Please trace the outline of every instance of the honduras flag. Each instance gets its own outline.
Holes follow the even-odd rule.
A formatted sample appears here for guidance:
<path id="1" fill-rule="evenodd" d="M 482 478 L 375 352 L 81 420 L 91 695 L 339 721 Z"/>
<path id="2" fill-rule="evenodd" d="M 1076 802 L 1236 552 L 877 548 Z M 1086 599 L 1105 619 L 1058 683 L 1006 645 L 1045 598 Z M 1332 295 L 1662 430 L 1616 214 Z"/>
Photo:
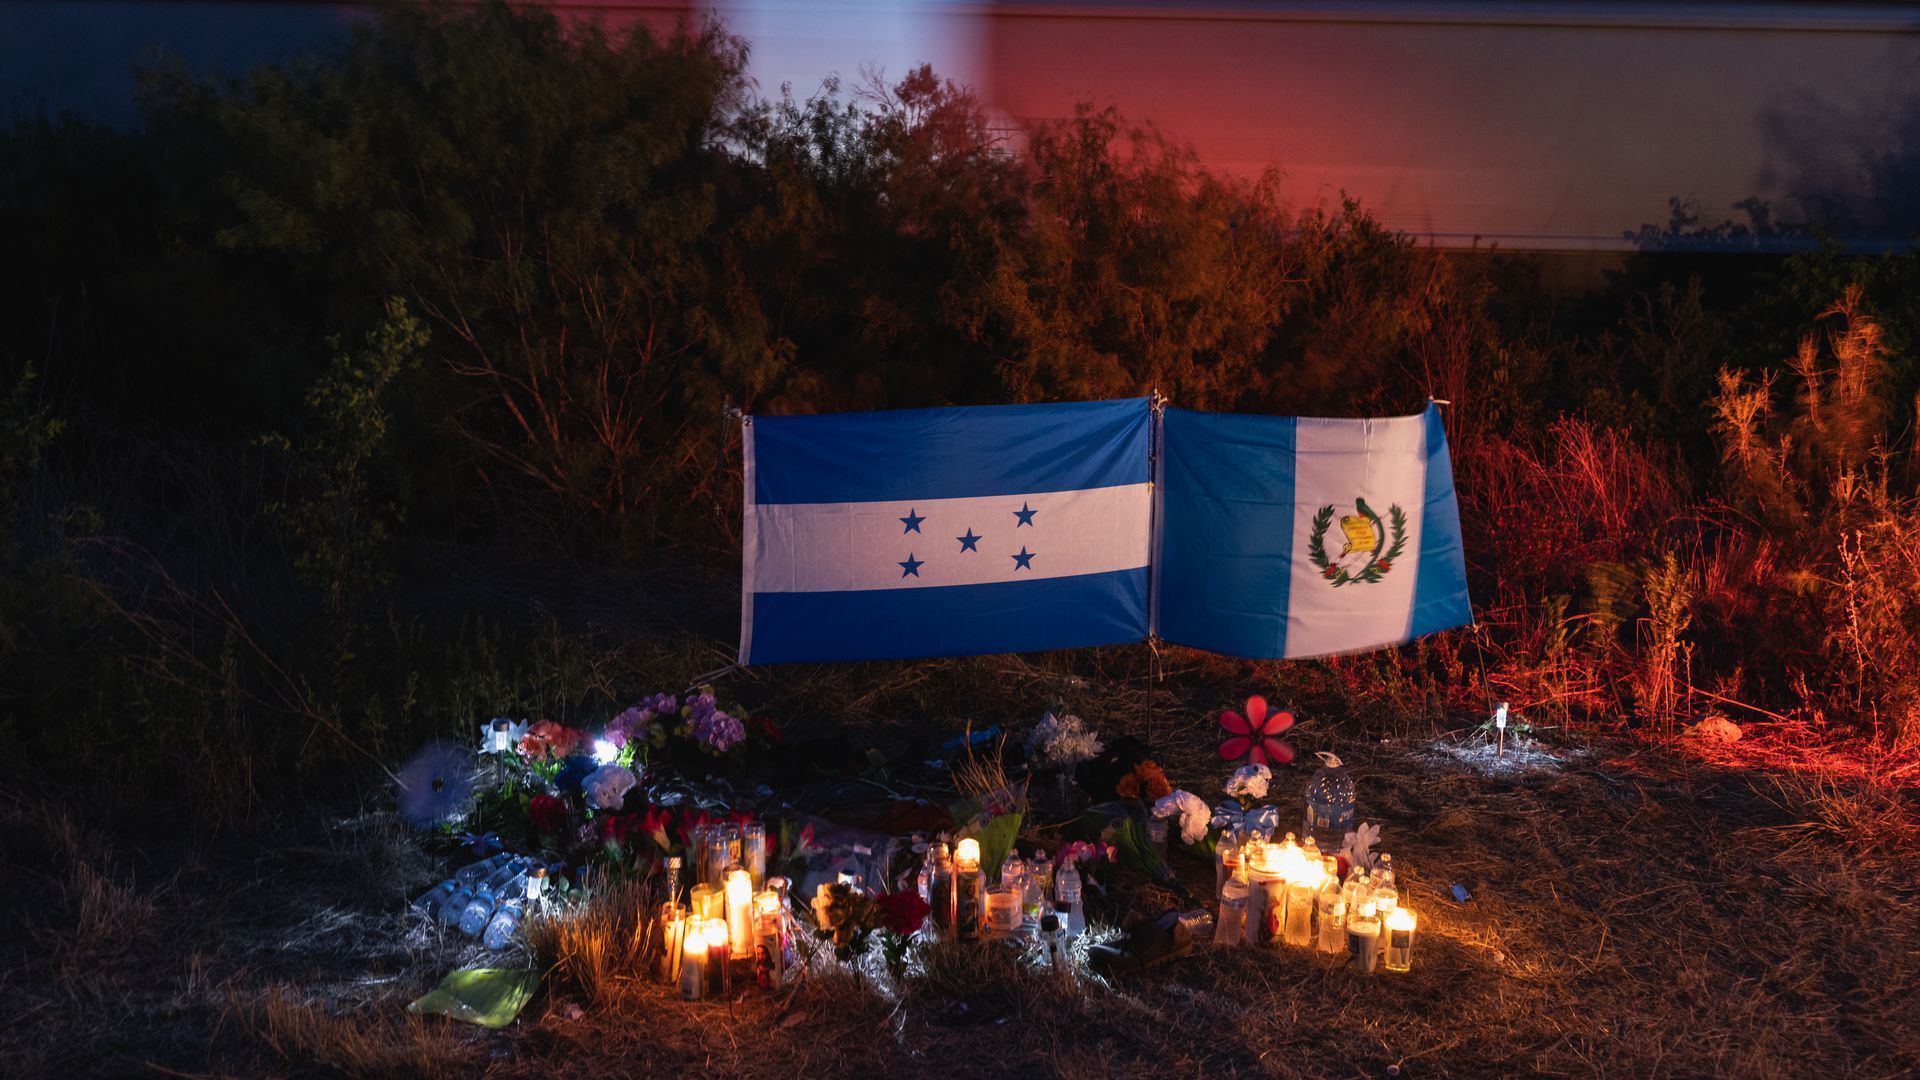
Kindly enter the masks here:
<path id="1" fill-rule="evenodd" d="M 744 498 L 741 663 L 911 658 L 1095 646 L 1142 640 L 1148 631 L 1148 568 L 1151 543 L 1150 408 L 1145 398 L 1122 401 L 749 418 L 744 429 Z"/>
<path id="2" fill-rule="evenodd" d="M 1435 405 L 1421 415 L 1387 419 L 1312 419 L 1166 411 L 1158 487 L 1153 619 L 1158 635 L 1170 642 L 1248 658 L 1302 658 L 1388 646 L 1473 621 L 1446 437 Z"/>

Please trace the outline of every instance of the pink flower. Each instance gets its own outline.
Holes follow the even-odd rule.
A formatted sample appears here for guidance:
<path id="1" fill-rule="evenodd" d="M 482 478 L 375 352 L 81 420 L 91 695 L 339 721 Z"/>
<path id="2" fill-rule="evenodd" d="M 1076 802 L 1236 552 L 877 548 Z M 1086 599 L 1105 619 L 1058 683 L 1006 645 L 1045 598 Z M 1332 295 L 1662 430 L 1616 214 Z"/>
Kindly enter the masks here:
<path id="1" fill-rule="evenodd" d="M 1287 764 L 1295 757 L 1292 746 L 1276 738 L 1295 724 L 1290 712 L 1283 711 L 1270 714 L 1267 701 L 1257 694 L 1246 701 L 1246 716 L 1231 710 L 1222 711 L 1219 724 L 1230 734 L 1220 745 L 1218 752 L 1222 760 L 1232 760 L 1245 755 L 1255 764 Z"/>

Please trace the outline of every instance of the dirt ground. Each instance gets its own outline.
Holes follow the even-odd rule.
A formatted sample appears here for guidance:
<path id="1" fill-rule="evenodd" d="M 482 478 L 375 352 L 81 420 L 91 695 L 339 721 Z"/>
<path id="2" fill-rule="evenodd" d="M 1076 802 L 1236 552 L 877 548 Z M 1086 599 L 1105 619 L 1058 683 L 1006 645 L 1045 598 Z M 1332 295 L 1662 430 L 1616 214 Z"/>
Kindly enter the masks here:
<path id="1" fill-rule="evenodd" d="M 941 950 L 894 996 L 847 977 L 816 977 L 778 998 L 751 991 L 690 1005 L 633 972 L 591 988 L 552 979 L 511 1028 L 498 1032 L 407 1016 L 405 1006 L 455 966 L 493 959 L 411 917 L 404 902 L 445 870 L 372 793 L 361 806 L 318 806 L 245 831 L 193 830 L 188 840 L 153 813 L 8 796 L 0 816 L 0 1073 L 10 1076 L 744 1075 L 1217 1076 L 1898 1076 L 1920 1074 L 1920 820 L 1913 787 L 1766 768 L 1625 742 L 1531 747 L 1495 760 L 1476 738 L 1362 739 L 1321 730 L 1312 748 L 1337 750 L 1355 766 L 1362 818 L 1379 823 L 1421 924 L 1412 973 L 1366 977 L 1315 953 L 1203 946 L 1187 959 L 1112 984 L 1090 978 L 1070 992 L 989 950 Z M 1212 717 L 1138 719 L 1175 783 L 1215 800 L 1226 771 L 1212 756 Z M 1273 802 L 1290 806 L 1311 772 L 1297 763 L 1275 777 Z M 1202 891 L 1212 871 L 1190 859 L 1175 868 Z M 1472 892 L 1464 905 L 1448 895 L 1456 880 Z"/>

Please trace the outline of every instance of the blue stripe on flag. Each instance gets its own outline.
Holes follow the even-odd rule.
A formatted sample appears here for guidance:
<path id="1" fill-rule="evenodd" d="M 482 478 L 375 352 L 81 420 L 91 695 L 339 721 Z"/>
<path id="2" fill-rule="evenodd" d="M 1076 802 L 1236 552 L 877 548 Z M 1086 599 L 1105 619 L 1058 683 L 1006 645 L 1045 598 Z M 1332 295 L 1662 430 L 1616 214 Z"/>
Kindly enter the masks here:
<path id="1" fill-rule="evenodd" d="M 1149 410 L 1147 399 L 1010 406 L 967 407 L 753 418 L 757 462 L 751 497 L 760 504 L 908 501 L 1086 489 L 1144 483 L 1149 480 Z"/>
<path id="2" fill-rule="evenodd" d="M 755 593 L 752 599 L 752 628 L 746 663 L 808 662 L 935 657 L 1110 645 L 1142 640 L 1146 623 L 1147 569 L 1129 570 L 1010 583 L 846 592 Z"/>
<path id="3" fill-rule="evenodd" d="M 1430 403 L 1425 413 L 1427 467 L 1425 483 L 1422 537 L 1409 637 L 1418 637 L 1452 627 L 1472 624 L 1474 619 L 1467 587 L 1461 527 L 1452 476 L 1447 438 L 1437 405 Z"/>
<path id="4" fill-rule="evenodd" d="M 1164 416 L 1157 634 L 1169 642 L 1249 658 L 1276 658 L 1285 655 L 1292 565 L 1296 418 L 1203 413 L 1168 408 Z"/>

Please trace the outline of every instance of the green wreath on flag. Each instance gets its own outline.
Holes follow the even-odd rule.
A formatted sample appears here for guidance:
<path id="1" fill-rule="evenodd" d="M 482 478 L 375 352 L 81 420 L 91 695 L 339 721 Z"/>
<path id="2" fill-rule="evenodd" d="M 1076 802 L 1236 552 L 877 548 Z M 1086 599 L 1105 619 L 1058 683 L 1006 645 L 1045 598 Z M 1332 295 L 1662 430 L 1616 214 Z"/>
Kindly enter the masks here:
<path id="1" fill-rule="evenodd" d="M 1389 572 L 1404 550 L 1407 519 L 1403 510 L 1396 504 L 1390 505 L 1386 522 L 1359 496 L 1354 503 L 1357 514 L 1342 520 L 1343 530 L 1349 534 L 1349 543 L 1355 535 L 1371 536 L 1374 540 L 1369 561 L 1357 571 L 1351 573 L 1331 560 L 1327 553 L 1325 535 L 1334 521 L 1335 505 L 1324 505 L 1314 516 L 1308 550 L 1309 560 L 1335 588 L 1353 582 L 1378 582 Z M 1378 540 L 1384 532 L 1388 541 L 1383 552 Z"/>

